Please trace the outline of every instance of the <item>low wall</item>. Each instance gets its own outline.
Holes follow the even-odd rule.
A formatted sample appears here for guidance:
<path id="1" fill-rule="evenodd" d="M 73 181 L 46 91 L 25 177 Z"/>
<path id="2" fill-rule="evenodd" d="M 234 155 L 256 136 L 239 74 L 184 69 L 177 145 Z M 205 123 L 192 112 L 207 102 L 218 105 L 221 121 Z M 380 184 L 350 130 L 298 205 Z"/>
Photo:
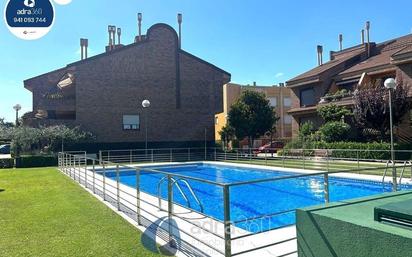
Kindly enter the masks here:
<path id="1" fill-rule="evenodd" d="M 407 229 L 393 226 L 374 221 L 374 207 L 397 201 L 412 199 L 412 191 L 404 191 L 406 192 L 389 193 L 367 198 L 363 198 L 343 203 L 332 204 L 325 206 L 307 208 L 297 210 L 296 214 L 296 219 L 298 250 L 299 257 L 376 257 L 395 257 L 412 256 L 412 252 L 410 247 L 412 244 L 412 231 Z"/>

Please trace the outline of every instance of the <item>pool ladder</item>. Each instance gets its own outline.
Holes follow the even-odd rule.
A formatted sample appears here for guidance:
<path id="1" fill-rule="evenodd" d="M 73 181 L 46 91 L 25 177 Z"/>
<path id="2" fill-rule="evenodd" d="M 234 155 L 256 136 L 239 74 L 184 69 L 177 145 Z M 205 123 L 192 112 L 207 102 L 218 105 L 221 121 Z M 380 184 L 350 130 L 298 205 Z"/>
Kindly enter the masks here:
<path id="1" fill-rule="evenodd" d="M 171 187 L 176 186 L 176 187 L 186 202 L 189 208 L 191 208 L 191 204 L 189 199 L 185 192 L 182 189 L 179 183 L 180 182 L 184 184 L 186 184 L 185 185 L 196 202 L 199 205 L 201 213 L 203 213 L 204 209 L 203 205 L 195 193 L 190 185 L 187 180 L 181 178 L 177 179 L 171 178 L 172 183 Z M 161 206 L 161 186 L 164 181 L 169 177 L 166 176 L 159 180 L 157 187 L 159 210 L 164 210 Z"/>
<path id="2" fill-rule="evenodd" d="M 399 178 L 398 186 L 400 187 L 402 182 L 403 176 L 404 178 L 404 173 L 407 165 L 410 165 L 411 167 L 411 181 L 412 179 L 412 162 L 410 161 L 405 161 L 403 164 L 403 166 L 400 177 Z M 386 163 L 386 167 L 384 171 L 384 173 L 382 179 L 382 183 L 384 187 L 385 183 L 385 178 L 390 164 L 394 165 L 394 162 L 390 160 L 389 159 Z"/>

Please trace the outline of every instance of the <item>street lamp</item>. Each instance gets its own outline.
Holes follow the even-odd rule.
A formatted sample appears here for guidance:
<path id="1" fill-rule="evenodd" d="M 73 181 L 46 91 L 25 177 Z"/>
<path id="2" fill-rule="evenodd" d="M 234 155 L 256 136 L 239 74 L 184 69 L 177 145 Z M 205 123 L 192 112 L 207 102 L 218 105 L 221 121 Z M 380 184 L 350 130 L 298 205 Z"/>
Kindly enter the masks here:
<path id="1" fill-rule="evenodd" d="M 148 141 L 148 115 L 146 110 L 145 113 L 145 143 L 145 148 L 147 151 Z M 146 99 L 142 101 L 142 106 L 145 110 L 146 109 L 150 107 L 150 101 Z"/>
<path id="2" fill-rule="evenodd" d="M 393 187 L 393 191 L 397 191 L 397 184 L 395 164 L 394 142 L 393 137 L 393 126 L 392 107 L 392 91 L 396 86 L 396 82 L 394 78 L 389 78 L 384 81 L 384 87 L 388 89 L 389 93 L 389 102 L 390 122 L 390 127 L 391 147 L 391 158 L 393 167 L 392 168 Z"/>
<path id="3" fill-rule="evenodd" d="M 22 108 L 20 104 L 15 104 L 17 105 L 13 106 L 13 108 L 16 112 L 16 120 L 15 122 L 17 128 L 18 125 L 18 113 L 21 109 Z"/>

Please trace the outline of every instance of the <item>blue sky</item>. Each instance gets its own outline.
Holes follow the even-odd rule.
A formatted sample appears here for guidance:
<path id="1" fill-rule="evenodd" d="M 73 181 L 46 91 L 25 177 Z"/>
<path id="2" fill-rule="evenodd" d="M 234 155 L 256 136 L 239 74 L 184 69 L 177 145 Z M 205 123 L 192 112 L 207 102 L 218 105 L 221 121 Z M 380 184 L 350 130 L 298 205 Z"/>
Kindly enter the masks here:
<path id="1" fill-rule="evenodd" d="M 20 40 L 11 34 L 2 20 L 0 27 L 0 115 L 11 122 L 14 118 L 12 106 L 19 102 L 23 107 L 23 112 L 31 111 L 31 93 L 23 88 L 23 80 L 63 66 L 80 58 L 79 48 L 79 37 L 89 38 L 89 55 L 94 55 L 102 52 L 108 40 L 107 25 L 112 24 L 122 28 L 122 43 L 131 43 L 137 32 L 136 17 L 138 12 L 143 12 L 143 33 L 154 23 L 165 22 L 176 28 L 176 13 L 183 12 L 183 25 L 182 48 L 201 58 L 214 64 L 231 73 L 233 82 L 251 84 L 254 80 L 260 85 L 270 85 L 285 81 L 316 65 L 316 44 L 324 45 L 324 60 L 328 60 L 328 51 L 338 49 L 338 34 L 342 33 L 344 37 L 344 48 L 360 43 L 360 32 L 366 20 L 371 20 L 371 40 L 378 42 L 410 33 L 412 28 L 411 12 L 412 1 L 404 0 L 383 1 L 363 0 L 336 1 L 332 0 L 307 1 L 289 0 L 280 1 L 256 0 L 210 0 L 206 1 L 194 0 L 86 0 L 73 0 L 69 5 L 55 5 L 56 13 L 54 28 L 44 37 L 35 41 Z M 3 0 L 3 10 L 7 1 Z"/>

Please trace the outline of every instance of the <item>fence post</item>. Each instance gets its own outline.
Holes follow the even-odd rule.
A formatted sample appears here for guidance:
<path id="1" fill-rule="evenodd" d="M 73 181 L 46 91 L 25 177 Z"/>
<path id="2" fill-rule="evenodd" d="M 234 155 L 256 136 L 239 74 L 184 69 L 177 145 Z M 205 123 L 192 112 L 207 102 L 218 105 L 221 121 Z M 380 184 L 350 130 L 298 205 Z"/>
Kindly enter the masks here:
<path id="1" fill-rule="evenodd" d="M 151 149 L 151 161 L 153 164 L 154 160 L 154 155 L 153 151 L 155 150 Z"/>
<path id="2" fill-rule="evenodd" d="M 93 175 L 93 192 L 95 195 L 95 160 L 93 159 L 92 169 Z"/>
<path id="3" fill-rule="evenodd" d="M 359 154 L 359 150 L 357 150 L 357 161 L 358 171 L 360 169 L 360 165 Z M 360 173 L 360 171 L 357 172 Z"/>
<path id="4" fill-rule="evenodd" d="M 104 161 L 103 163 L 103 200 L 106 201 L 106 181 L 105 183 L 106 179 L 106 169 Z"/>
<path id="5" fill-rule="evenodd" d="M 265 149 L 265 165 L 267 165 L 267 149 Z"/>
<path id="6" fill-rule="evenodd" d="M 329 203 L 330 198 L 328 197 L 330 197 L 329 192 L 329 180 L 328 173 L 324 173 L 324 189 L 325 203 Z"/>
<path id="7" fill-rule="evenodd" d="M 81 158 L 82 157 L 78 156 L 78 181 L 80 185 L 81 183 Z"/>
<path id="8" fill-rule="evenodd" d="M 117 193 L 117 208 L 120 212 L 120 184 L 119 179 L 120 181 L 119 170 L 119 166 L 117 163 L 116 168 L 116 183 L 117 187 L 116 185 Z"/>
<path id="9" fill-rule="evenodd" d="M 130 150 L 130 164 L 132 164 L 132 150 Z"/>
<path id="10" fill-rule="evenodd" d="M 230 257 L 231 255 L 231 230 L 230 209 L 230 192 L 229 187 L 230 186 L 227 185 L 223 186 L 224 210 L 224 231 L 225 251 L 225 257 Z"/>
<path id="11" fill-rule="evenodd" d="M 327 168 L 328 173 L 330 171 L 329 160 L 329 152 L 330 151 L 326 150 L 326 154 Z"/>
<path id="12" fill-rule="evenodd" d="M 215 147 L 214 152 L 214 159 L 216 162 L 217 158 L 217 150 Z"/>
<path id="13" fill-rule="evenodd" d="M 172 148 L 171 150 L 170 148 L 170 162 L 174 162 L 173 161 Z"/>
<path id="14" fill-rule="evenodd" d="M 85 187 L 88 188 L 88 177 L 87 172 L 88 174 L 87 169 L 87 157 L 85 157 L 85 164 L 84 168 L 85 178 Z"/>
<path id="15" fill-rule="evenodd" d="M 172 224 L 173 206 L 173 188 L 172 179 L 171 175 L 167 175 L 168 179 L 168 226 L 169 242 L 170 246 L 173 246 L 173 229 Z"/>
<path id="16" fill-rule="evenodd" d="M 249 160 L 251 163 L 252 159 L 252 148 L 249 148 Z"/>
<path id="17" fill-rule="evenodd" d="M 190 154 L 191 156 L 190 148 L 188 148 L 188 161 L 192 160 L 191 159 L 191 157 Z"/>
<path id="18" fill-rule="evenodd" d="M 69 174 L 72 179 L 72 159 L 71 155 L 68 155 L 69 169 Z"/>
<path id="19" fill-rule="evenodd" d="M 137 224 L 140 225 L 141 225 L 140 204 L 140 173 L 139 169 L 136 169 L 136 208 L 137 206 L 136 214 Z"/>
<path id="20" fill-rule="evenodd" d="M 103 151 L 99 150 L 99 165 L 102 165 L 102 152 Z"/>
<path id="21" fill-rule="evenodd" d="M 227 153 L 225 148 L 224 150 L 224 159 L 226 162 L 227 158 Z"/>
<path id="22" fill-rule="evenodd" d="M 285 162 L 284 164 L 285 158 L 285 152 L 288 150 L 284 150 L 283 152 L 282 150 L 282 166 L 284 169 L 285 166 Z"/>
<path id="23" fill-rule="evenodd" d="M 306 165 L 305 164 L 305 152 L 303 148 L 302 153 L 303 164 L 303 168 L 304 170 Z"/>
<path id="24" fill-rule="evenodd" d="M 204 156 L 204 161 L 207 161 L 207 148 L 205 143 Z"/>

